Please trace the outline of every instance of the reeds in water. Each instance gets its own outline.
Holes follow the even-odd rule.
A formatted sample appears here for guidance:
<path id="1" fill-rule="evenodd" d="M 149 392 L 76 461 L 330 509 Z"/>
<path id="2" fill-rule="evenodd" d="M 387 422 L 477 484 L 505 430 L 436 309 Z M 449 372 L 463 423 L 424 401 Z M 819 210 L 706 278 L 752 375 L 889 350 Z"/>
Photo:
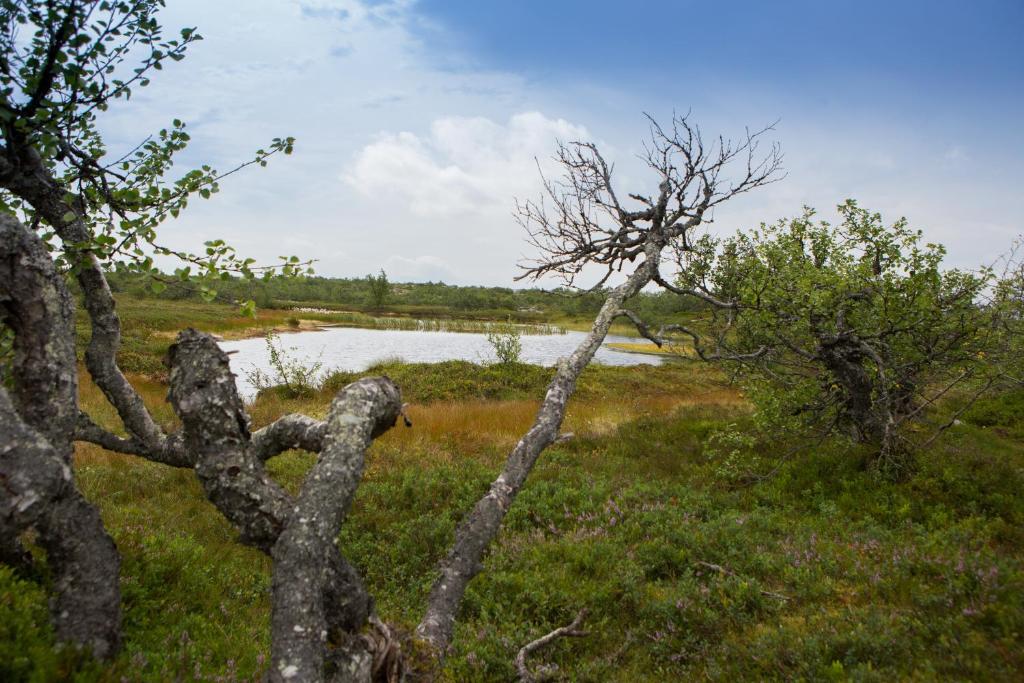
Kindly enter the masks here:
<path id="1" fill-rule="evenodd" d="M 341 311 L 328 311 L 324 309 L 310 309 L 296 308 L 295 312 L 317 313 L 329 316 L 330 321 L 342 324 L 372 329 L 411 331 L 474 333 L 483 334 L 506 331 L 511 323 L 505 322 L 444 319 L 420 319 L 400 317 L 376 317 L 357 312 Z M 546 335 L 565 334 L 566 330 L 559 326 L 545 323 L 531 324 L 512 323 L 511 326 L 522 335 Z"/>

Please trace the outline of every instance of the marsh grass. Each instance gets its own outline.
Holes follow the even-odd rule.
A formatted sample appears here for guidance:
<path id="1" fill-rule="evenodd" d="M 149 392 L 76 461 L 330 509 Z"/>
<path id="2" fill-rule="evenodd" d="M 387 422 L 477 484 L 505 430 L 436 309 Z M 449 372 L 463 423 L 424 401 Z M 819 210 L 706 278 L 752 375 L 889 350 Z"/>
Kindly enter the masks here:
<path id="1" fill-rule="evenodd" d="M 522 335 L 543 335 L 566 334 L 565 328 L 547 323 L 511 323 L 498 321 L 437 318 L 426 319 L 405 317 L 375 317 L 356 312 L 324 312 L 325 319 L 335 323 L 373 329 L 409 331 L 448 332 L 487 334 L 502 330 L 511 325 Z"/>

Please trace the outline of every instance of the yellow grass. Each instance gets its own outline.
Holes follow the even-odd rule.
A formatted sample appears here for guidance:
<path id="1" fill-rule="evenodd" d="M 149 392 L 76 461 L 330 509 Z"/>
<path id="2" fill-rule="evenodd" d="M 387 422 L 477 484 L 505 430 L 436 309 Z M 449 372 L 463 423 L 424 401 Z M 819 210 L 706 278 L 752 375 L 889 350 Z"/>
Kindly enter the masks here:
<path id="1" fill-rule="evenodd" d="M 645 354 L 679 356 L 691 358 L 695 357 L 695 353 L 692 347 L 688 345 L 673 344 L 669 343 L 659 347 L 650 342 L 637 343 L 609 342 L 604 345 L 612 349 L 625 352 Z"/>
<path id="2" fill-rule="evenodd" d="M 401 452 L 414 453 L 424 466 L 456 457 L 489 460 L 502 459 L 532 424 L 540 404 L 539 400 L 507 400 L 503 401 L 446 401 L 408 407 L 408 414 L 414 425 L 410 428 L 399 425 L 378 439 L 376 449 L 386 451 L 393 465 L 403 460 Z M 651 396 L 630 400 L 571 401 L 562 432 L 571 432 L 579 437 L 594 437 L 610 433 L 623 423 L 645 416 L 668 415 L 682 408 L 697 406 L 722 407 L 745 407 L 745 399 L 731 388 L 717 388 L 690 394 Z"/>
<path id="3" fill-rule="evenodd" d="M 400 424 L 379 438 L 373 449 L 375 453 L 387 453 L 387 462 L 376 466 L 401 465 L 405 454 L 414 454 L 425 467 L 433 460 L 446 461 L 456 457 L 500 461 L 532 424 L 540 404 L 538 400 L 486 400 L 474 399 L 413 404 L 406 409 L 413 426 L 409 429 Z M 600 436 L 611 432 L 625 422 L 646 416 L 668 415 L 680 409 L 698 406 L 743 408 L 746 404 L 742 395 L 732 387 L 711 383 L 703 386 L 675 387 L 670 391 L 658 390 L 630 397 L 612 397 L 587 400 L 571 399 L 563 430 L 584 437 Z M 288 413 L 302 413 L 318 419 L 325 417 L 329 402 L 322 397 L 291 400 L 270 392 L 248 407 L 255 430 Z M 177 429 L 178 423 L 166 398 L 168 388 L 162 382 L 140 375 L 131 375 L 130 379 L 161 426 L 167 431 Z M 79 404 L 98 424 L 123 435 L 123 428 L 114 410 L 83 369 Z M 78 444 L 76 454 L 79 465 L 112 465 L 116 469 L 139 466 L 140 460 L 111 453 L 90 444 Z"/>

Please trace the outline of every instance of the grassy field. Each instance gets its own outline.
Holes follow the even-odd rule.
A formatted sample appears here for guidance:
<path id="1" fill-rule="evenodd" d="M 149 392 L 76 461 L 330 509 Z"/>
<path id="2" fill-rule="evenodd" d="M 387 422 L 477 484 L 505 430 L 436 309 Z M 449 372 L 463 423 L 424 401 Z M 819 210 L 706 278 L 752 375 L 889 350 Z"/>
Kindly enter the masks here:
<path id="1" fill-rule="evenodd" d="M 867 454 L 840 442 L 802 443 L 786 438 L 734 447 L 716 434 L 749 434 L 750 410 L 740 393 L 699 362 L 682 362 L 659 367 L 589 367 L 571 404 L 566 426 L 576 437 L 545 452 L 467 595 L 444 681 L 513 681 L 513 657 L 523 644 L 573 619 L 585 607 L 587 637 L 559 641 L 532 661 L 556 664 L 561 679 L 582 681 L 759 680 L 1021 680 L 1024 657 L 1024 393 L 984 400 L 920 458 L 919 469 L 909 481 L 892 484 L 865 467 Z M 112 666 L 55 653 L 47 617 L 45 575 L 28 581 L 0 568 L 0 681 L 257 680 L 266 667 L 270 574 L 265 556 L 236 542 L 234 530 L 205 499 L 194 474 L 80 445 L 76 458 L 78 483 L 98 507 L 121 552 L 126 646 Z M 436 365 L 384 364 L 367 372 L 389 374 L 402 388 L 415 426 L 393 429 L 372 446 L 365 479 L 338 544 L 367 579 L 383 619 L 410 630 L 420 618 L 436 564 L 449 545 L 455 526 L 499 471 L 507 452 L 531 421 L 552 370 L 531 366 L 488 366 L 451 362 Z M 121 306 L 134 381 L 165 427 L 174 428 L 159 362 L 174 329 L 188 324 L 222 334 L 249 334 L 254 324 L 221 308 L 189 303 L 159 310 L 126 300 Z M 322 416 L 333 392 L 359 375 L 333 375 L 320 392 L 299 399 L 265 391 L 251 408 L 257 426 L 291 410 Z M 294 490 L 313 460 L 309 454 L 291 452 L 269 461 L 274 476 Z M 115 428 L 116 418 L 94 386 L 82 386 L 82 405 L 101 422 Z M 258 325 L 287 326 L 284 313 L 262 312 Z"/>

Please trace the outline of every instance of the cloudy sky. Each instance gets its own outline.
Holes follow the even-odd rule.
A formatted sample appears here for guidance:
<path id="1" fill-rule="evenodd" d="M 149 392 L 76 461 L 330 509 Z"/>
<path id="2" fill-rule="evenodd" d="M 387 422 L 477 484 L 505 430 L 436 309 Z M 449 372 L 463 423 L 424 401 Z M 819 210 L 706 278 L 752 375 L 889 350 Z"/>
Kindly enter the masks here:
<path id="1" fill-rule="evenodd" d="M 227 180 L 214 200 L 198 202 L 164 231 L 169 244 L 192 249 L 217 236 L 262 261 L 287 253 L 315 259 L 319 275 L 358 276 L 384 268 L 392 280 L 511 286 L 517 261 L 532 254 L 512 216 L 514 199 L 538 196 L 537 160 L 546 167 L 557 140 L 593 139 L 615 163 L 622 192 L 652 193 L 655 183 L 636 158 L 647 131 L 643 112 L 663 120 L 687 110 L 706 132 L 731 136 L 779 120 L 775 137 L 784 150 L 787 179 L 721 208 L 713 229 L 730 232 L 798 213 L 807 204 L 827 215 L 847 196 L 893 220 L 903 214 L 931 240 L 947 244 L 952 265 L 971 266 L 996 258 L 1024 228 L 1024 4 L 1019 0 L 799 0 L 714 2 L 686 0 L 558 0 L 503 2 L 446 0 L 170 0 L 162 18 L 167 29 L 196 25 L 205 39 L 124 105 L 109 112 L 103 126 L 114 146 L 128 145 L 177 118 L 187 121 L 194 144 L 180 163 L 229 168 L 275 136 L 296 136 L 295 154 Z"/>

